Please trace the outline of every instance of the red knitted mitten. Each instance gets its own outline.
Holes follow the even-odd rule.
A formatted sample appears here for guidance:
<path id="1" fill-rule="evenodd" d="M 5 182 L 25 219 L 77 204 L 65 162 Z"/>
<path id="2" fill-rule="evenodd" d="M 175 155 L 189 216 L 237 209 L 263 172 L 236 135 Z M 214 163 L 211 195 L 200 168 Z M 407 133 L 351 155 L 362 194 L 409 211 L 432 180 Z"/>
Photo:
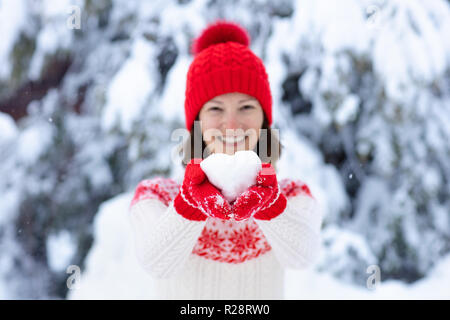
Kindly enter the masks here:
<path id="1" fill-rule="evenodd" d="M 207 216 L 227 220 L 231 212 L 231 206 L 218 189 L 210 183 L 200 166 L 201 159 L 192 159 L 186 168 L 184 180 L 180 192 L 174 200 L 174 206 L 178 213 L 191 220 L 206 220 Z"/>
<path id="2" fill-rule="evenodd" d="M 256 184 L 241 194 L 236 200 L 233 205 L 234 220 L 239 221 L 248 219 L 253 216 L 256 219 L 269 220 L 277 216 L 283 212 L 286 206 L 286 199 L 284 195 L 280 193 L 275 171 L 273 167 L 268 163 L 263 163 L 262 168 L 256 179 Z"/>

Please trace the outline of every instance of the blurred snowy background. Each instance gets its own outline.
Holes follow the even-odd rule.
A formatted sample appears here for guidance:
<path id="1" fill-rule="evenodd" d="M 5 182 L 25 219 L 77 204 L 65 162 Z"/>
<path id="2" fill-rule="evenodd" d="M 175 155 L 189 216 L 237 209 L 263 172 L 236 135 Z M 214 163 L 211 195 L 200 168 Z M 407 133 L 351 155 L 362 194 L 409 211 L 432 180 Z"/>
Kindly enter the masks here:
<path id="1" fill-rule="evenodd" d="M 211 21 L 220 17 L 239 22 L 249 31 L 254 52 L 264 60 L 269 75 L 274 101 L 274 126 L 279 129 L 283 147 L 278 176 L 298 178 L 308 183 L 324 208 L 323 249 L 320 259 L 313 268 L 303 271 L 289 270 L 286 277 L 286 298 L 450 298 L 450 2 L 446 0 L 241 0 L 168 0 L 160 1 L 98 0 L 0 0 L 0 299 L 55 299 L 152 298 L 155 282 L 139 268 L 134 256 L 127 216 L 134 189 L 140 180 L 158 175 L 179 178 L 182 170 L 171 154 L 178 141 L 171 138 L 173 130 L 184 127 L 184 93 L 186 74 L 192 58 L 189 54 L 189 42 Z"/>

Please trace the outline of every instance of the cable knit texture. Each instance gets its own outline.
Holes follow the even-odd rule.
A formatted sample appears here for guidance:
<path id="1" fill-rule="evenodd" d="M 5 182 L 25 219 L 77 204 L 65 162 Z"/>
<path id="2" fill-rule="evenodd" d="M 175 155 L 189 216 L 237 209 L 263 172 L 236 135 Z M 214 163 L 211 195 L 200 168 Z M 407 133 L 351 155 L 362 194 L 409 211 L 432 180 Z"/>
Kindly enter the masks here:
<path id="1" fill-rule="evenodd" d="M 173 179 L 156 178 L 141 181 L 138 186 L 130 206 L 130 220 L 133 227 L 137 258 L 144 269 L 157 280 L 159 298 L 164 299 L 283 299 L 284 268 L 304 268 L 309 266 L 316 260 L 320 245 L 320 229 L 322 221 L 322 214 L 317 202 L 305 184 L 298 180 L 283 179 L 279 183 L 280 192 L 287 201 L 284 211 L 268 220 L 253 218 L 239 222 L 230 220 L 226 221 L 215 218 L 208 218 L 204 221 L 197 221 L 186 219 L 173 208 L 173 201 L 179 193 L 180 187 Z"/>
<path id="2" fill-rule="evenodd" d="M 186 129 L 191 130 L 195 118 L 204 104 L 211 99 L 222 94 L 232 92 L 239 92 L 250 95 L 258 99 L 270 125 L 272 121 L 272 98 L 268 76 L 262 60 L 257 56 L 253 52 L 249 47 L 251 41 L 246 30 L 238 24 L 219 20 L 205 28 L 201 35 L 193 43 L 195 57 L 190 66 L 187 75 L 185 97 L 185 107 Z"/>

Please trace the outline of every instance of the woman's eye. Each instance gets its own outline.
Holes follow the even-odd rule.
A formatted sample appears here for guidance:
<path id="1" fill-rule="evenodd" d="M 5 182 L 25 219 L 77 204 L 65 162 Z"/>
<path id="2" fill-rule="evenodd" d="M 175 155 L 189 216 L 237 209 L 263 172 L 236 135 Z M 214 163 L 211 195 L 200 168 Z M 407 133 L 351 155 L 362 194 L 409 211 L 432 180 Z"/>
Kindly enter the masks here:
<path id="1" fill-rule="evenodd" d="M 221 108 L 217 107 L 212 107 L 208 109 L 211 111 L 221 111 Z"/>
<path id="2" fill-rule="evenodd" d="M 246 105 L 241 108 L 243 110 L 249 110 L 255 108 L 251 105 Z"/>

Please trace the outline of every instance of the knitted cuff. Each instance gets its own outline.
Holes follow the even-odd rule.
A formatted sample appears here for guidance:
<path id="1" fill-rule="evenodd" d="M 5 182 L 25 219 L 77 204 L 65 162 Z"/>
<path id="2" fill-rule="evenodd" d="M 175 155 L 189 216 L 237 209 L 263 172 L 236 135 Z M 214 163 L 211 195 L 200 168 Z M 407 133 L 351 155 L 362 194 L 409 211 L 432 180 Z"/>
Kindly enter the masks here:
<path id="1" fill-rule="evenodd" d="M 185 218 L 192 221 L 205 221 L 208 217 L 198 209 L 194 207 L 187 203 L 187 202 L 183 197 L 182 192 L 182 188 L 179 193 L 177 195 L 174 200 L 174 207 L 177 213 L 184 217 Z"/>
<path id="2" fill-rule="evenodd" d="M 276 217 L 282 213 L 285 209 L 287 204 L 287 200 L 285 196 L 280 192 L 278 197 L 273 204 L 266 208 L 258 212 L 253 216 L 255 219 L 264 220 L 270 220 Z"/>

